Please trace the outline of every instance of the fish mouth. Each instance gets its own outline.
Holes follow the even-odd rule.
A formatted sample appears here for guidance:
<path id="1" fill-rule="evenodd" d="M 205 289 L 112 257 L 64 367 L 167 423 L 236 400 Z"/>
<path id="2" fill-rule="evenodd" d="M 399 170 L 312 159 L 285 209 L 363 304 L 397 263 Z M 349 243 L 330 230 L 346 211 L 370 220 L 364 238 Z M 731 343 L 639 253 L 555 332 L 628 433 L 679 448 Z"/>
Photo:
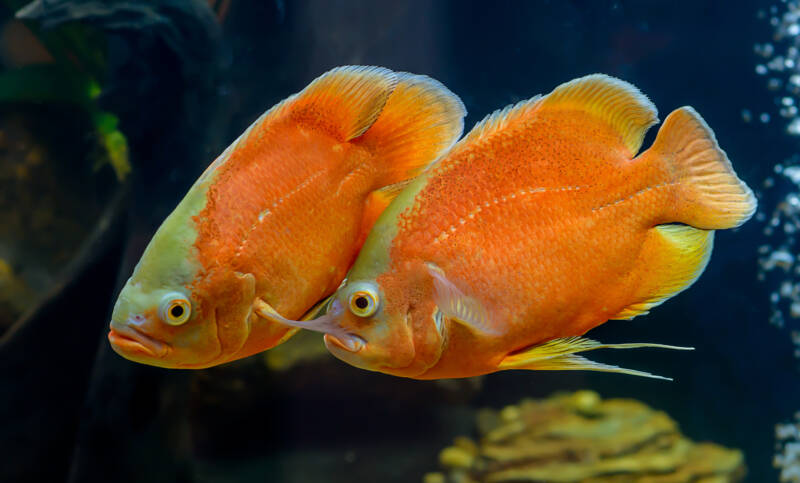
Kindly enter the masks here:
<path id="1" fill-rule="evenodd" d="M 331 334 L 325 334 L 324 339 L 326 346 L 333 346 L 342 350 L 353 353 L 357 353 L 364 347 L 365 341 L 361 337 L 351 334 L 345 337 L 344 340 Z"/>
<path id="2" fill-rule="evenodd" d="M 158 341 L 136 329 L 128 326 L 115 326 L 112 321 L 108 337 L 109 341 L 114 349 L 118 349 L 127 353 L 137 353 L 159 358 L 164 357 L 168 351 L 167 345 Z"/>

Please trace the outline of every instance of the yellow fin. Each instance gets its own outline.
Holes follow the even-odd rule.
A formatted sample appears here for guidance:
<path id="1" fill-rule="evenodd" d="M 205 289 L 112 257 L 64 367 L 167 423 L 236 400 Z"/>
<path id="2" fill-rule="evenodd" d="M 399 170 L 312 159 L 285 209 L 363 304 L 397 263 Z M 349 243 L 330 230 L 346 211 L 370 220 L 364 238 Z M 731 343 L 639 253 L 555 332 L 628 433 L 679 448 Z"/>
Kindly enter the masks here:
<path id="1" fill-rule="evenodd" d="M 645 314 L 651 308 L 658 305 L 692 285 L 702 273 L 709 261 L 713 246 L 714 232 L 695 228 L 685 225 L 658 225 L 650 230 L 636 264 L 640 269 L 643 278 L 637 281 L 636 301 L 609 319 L 628 319 Z"/>
<path id="2" fill-rule="evenodd" d="M 592 114 L 611 125 L 620 135 L 623 143 L 629 151 L 632 157 L 638 152 L 647 129 L 658 122 L 657 111 L 652 102 L 634 86 L 622 80 L 602 74 L 593 74 L 562 84 L 542 99 L 539 109 L 579 109 Z"/>
<path id="3" fill-rule="evenodd" d="M 666 380 L 671 379 L 649 373 L 591 361 L 581 356 L 575 355 L 576 353 L 605 348 L 611 349 L 656 348 L 679 350 L 694 350 L 691 348 L 650 343 L 604 344 L 593 340 L 580 337 L 570 337 L 554 339 L 528 348 L 505 357 L 497 367 L 501 370 L 519 369 L 536 370 L 587 370 L 619 373 Z"/>
<path id="4" fill-rule="evenodd" d="M 356 142 L 368 147 L 375 154 L 386 175 L 381 181 L 381 185 L 393 184 L 415 176 L 435 161 L 453 145 L 461 135 L 463 130 L 463 119 L 467 112 L 460 98 L 439 82 L 426 76 L 407 73 L 397 73 L 397 84 L 375 123 Z"/>
<path id="5" fill-rule="evenodd" d="M 356 247 L 360 248 L 377 220 L 386 208 L 413 179 L 413 178 L 380 188 L 374 191 L 369 195 L 366 201 L 363 213 L 360 233 L 356 243 Z"/>
<path id="6" fill-rule="evenodd" d="M 720 149 L 713 132 L 698 113 L 690 107 L 683 107 L 671 112 L 659 130 L 653 145 L 642 156 L 646 156 L 656 163 L 668 163 L 670 172 L 682 190 L 674 206 L 674 219 L 702 229 L 723 229 L 739 226 L 749 219 L 756 210 L 757 202 L 750 188 L 737 177 L 725 152 Z"/>

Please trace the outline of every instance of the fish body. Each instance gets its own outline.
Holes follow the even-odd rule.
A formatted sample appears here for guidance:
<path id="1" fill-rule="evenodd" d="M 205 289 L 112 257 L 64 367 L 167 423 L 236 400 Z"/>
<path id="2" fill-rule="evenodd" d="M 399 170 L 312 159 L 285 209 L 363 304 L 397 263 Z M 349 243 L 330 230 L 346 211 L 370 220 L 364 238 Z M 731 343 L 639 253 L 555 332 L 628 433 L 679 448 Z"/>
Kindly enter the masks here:
<path id="1" fill-rule="evenodd" d="M 467 377 L 508 369 L 589 369 L 650 375 L 589 361 L 576 353 L 603 347 L 630 348 L 659 344 L 602 344 L 579 336 L 610 319 L 627 319 L 639 315 L 691 285 L 703 271 L 711 254 L 714 230 L 738 226 L 750 217 L 757 206 L 751 191 L 738 179 L 707 125 L 692 108 L 680 108 L 668 116 L 651 148 L 637 155 L 647 128 L 658 122 L 654 105 L 632 85 L 604 75 L 592 75 L 564 84 L 545 97 L 538 97 L 492 114 L 399 195 L 379 218 L 326 316 L 300 325 L 327 332 L 326 345 L 335 356 L 357 367 L 418 379 Z"/>
<path id="2" fill-rule="evenodd" d="M 326 73 L 300 92 L 266 112 L 211 164 L 159 228 L 122 291 L 114 309 L 109 338 L 116 352 L 134 361 L 166 367 L 202 368 L 236 359 L 274 347 L 297 330 L 264 318 L 259 313 L 275 313 L 292 318 L 300 317 L 339 286 L 372 224 L 397 190 L 396 185 L 408 181 L 459 138 L 465 111 L 458 97 L 430 78 L 373 67 L 341 67 Z"/>

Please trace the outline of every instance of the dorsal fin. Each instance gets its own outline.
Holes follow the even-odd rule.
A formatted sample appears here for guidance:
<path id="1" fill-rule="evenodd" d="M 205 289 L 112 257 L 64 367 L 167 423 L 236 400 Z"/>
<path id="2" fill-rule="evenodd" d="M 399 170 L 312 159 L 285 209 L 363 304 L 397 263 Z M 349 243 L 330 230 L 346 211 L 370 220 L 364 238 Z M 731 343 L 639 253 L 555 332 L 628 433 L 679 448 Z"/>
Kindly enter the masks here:
<path id="1" fill-rule="evenodd" d="M 380 186 L 398 183 L 415 176 L 450 148 L 463 133 L 463 120 L 466 110 L 461 100 L 441 83 L 427 76 L 401 72 L 397 74 L 397 84 L 375 123 L 358 139 L 353 142 L 367 147 L 375 155 L 375 161 L 380 164 L 385 174 L 380 180 Z"/>
<path id="2" fill-rule="evenodd" d="M 315 80 L 301 92 L 289 100 L 285 106 L 291 110 L 287 114 L 294 120 L 301 124 L 307 124 L 326 131 L 343 142 L 360 136 L 369 129 L 378 118 L 398 82 L 397 74 L 385 68 L 370 66 L 345 66 L 332 69 Z"/>
<path id="3" fill-rule="evenodd" d="M 648 128 L 658 122 L 657 111 L 652 102 L 634 86 L 624 81 L 602 74 L 592 74 L 566 83 L 559 86 L 542 99 L 540 108 L 579 109 L 591 113 L 609 124 L 620 134 L 623 143 L 633 157 L 639 150 L 644 136 Z"/>
<path id="4" fill-rule="evenodd" d="M 487 116 L 473 127 L 473 128 L 462 140 L 459 144 L 469 143 L 490 135 L 503 129 L 512 123 L 526 117 L 533 112 L 541 99 L 540 94 L 530 99 L 522 101 L 517 103 L 495 111 Z"/>
<path id="5" fill-rule="evenodd" d="M 280 118 L 289 117 L 299 123 L 312 126 L 325 131 L 343 143 L 361 135 L 374 124 L 381 113 L 398 82 L 398 74 L 382 67 L 360 66 L 344 66 L 335 68 L 318 77 L 302 91 L 285 99 L 262 114 L 232 143 L 212 162 L 195 184 L 205 182 L 217 168 L 226 162 L 235 149 L 247 141 L 251 134 L 264 126 Z"/>

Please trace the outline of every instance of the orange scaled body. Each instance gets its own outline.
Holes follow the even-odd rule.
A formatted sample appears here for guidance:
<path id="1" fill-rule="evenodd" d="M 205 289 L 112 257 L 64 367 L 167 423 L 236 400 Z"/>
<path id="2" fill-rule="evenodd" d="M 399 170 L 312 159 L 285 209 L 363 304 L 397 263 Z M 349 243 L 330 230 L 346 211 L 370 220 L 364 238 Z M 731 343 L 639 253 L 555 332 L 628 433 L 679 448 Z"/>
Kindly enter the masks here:
<path id="1" fill-rule="evenodd" d="M 355 366 L 407 377 L 426 379 L 474 376 L 505 369 L 589 369 L 649 375 L 592 362 L 574 354 L 599 347 L 631 347 L 649 344 L 608 346 L 578 336 L 609 319 L 624 319 L 639 315 L 692 284 L 704 269 L 710 255 L 714 230 L 737 226 L 750 217 L 756 206 L 751 191 L 738 179 L 706 124 L 690 107 L 677 110 L 666 119 L 653 146 L 637 156 L 646 129 L 657 121 L 655 107 L 630 84 L 597 74 L 565 84 L 546 97 L 533 99 L 490 116 L 393 201 L 375 225 L 345 284 L 338 290 L 327 316 L 307 324 L 327 332 L 326 344 L 334 355 Z"/>

